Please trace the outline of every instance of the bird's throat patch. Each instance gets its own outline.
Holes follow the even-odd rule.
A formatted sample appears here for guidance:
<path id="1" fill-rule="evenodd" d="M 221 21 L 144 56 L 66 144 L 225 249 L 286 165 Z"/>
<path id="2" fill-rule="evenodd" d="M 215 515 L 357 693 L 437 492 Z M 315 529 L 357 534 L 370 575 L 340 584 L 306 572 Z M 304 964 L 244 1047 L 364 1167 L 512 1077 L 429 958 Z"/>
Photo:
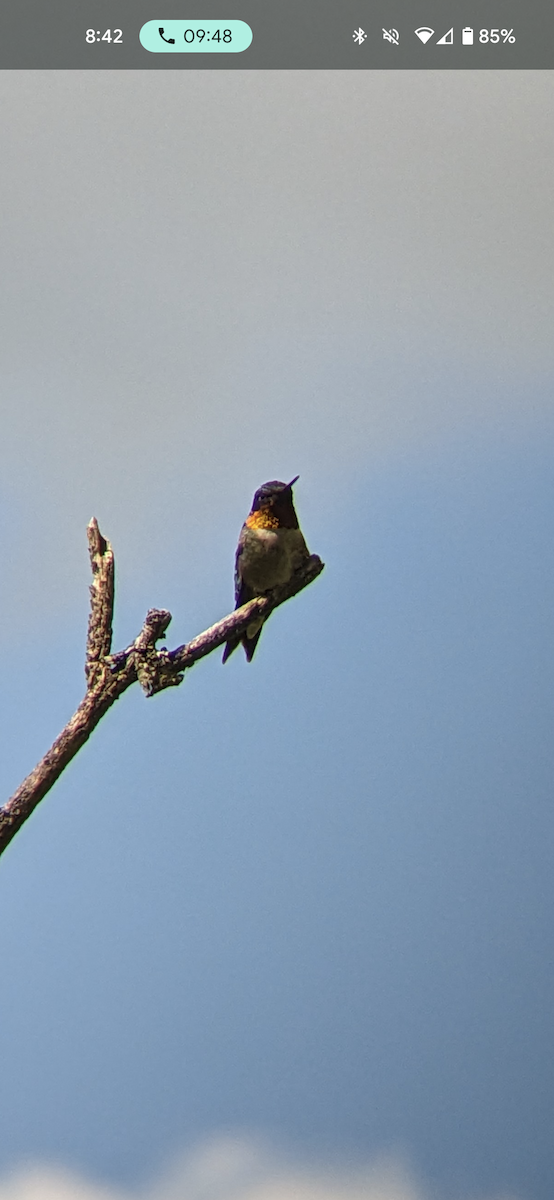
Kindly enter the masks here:
<path id="1" fill-rule="evenodd" d="M 274 530 L 278 529 L 280 525 L 278 517 L 268 509 L 261 508 L 249 514 L 246 520 L 246 524 L 249 529 L 257 529 Z"/>

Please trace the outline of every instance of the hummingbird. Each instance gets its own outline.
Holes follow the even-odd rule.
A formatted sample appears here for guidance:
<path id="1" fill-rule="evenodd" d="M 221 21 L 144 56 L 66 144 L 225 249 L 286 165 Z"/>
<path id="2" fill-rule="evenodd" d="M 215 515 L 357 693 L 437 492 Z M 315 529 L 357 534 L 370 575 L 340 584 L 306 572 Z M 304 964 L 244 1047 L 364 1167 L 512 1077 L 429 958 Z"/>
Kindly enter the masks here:
<path id="1" fill-rule="evenodd" d="M 239 607 L 255 597 L 264 595 L 273 588 L 287 582 L 295 571 L 310 555 L 299 525 L 293 502 L 292 488 L 299 475 L 289 482 L 271 481 L 263 484 L 255 493 L 250 512 L 241 529 L 235 559 L 235 608 Z M 227 641 L 223 656 L 224 663 L 242 641 L 248 663 L 252 660 L 262 628 L 263 618 L 255 618 L 241 636 L 231 638 Z"/>

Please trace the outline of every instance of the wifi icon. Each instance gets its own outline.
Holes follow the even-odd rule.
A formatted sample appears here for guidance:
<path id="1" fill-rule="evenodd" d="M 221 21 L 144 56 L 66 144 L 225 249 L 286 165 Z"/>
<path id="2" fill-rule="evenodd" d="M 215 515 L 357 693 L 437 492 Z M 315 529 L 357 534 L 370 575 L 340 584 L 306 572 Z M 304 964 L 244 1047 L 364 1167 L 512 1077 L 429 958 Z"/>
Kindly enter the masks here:
<path id="1" fill-rule="evenodd" d="M 421 27 L 415 30 L 415 33 L 424 45 L 429 39 L 433 36 L 434 30 L 429 27 Z"/>

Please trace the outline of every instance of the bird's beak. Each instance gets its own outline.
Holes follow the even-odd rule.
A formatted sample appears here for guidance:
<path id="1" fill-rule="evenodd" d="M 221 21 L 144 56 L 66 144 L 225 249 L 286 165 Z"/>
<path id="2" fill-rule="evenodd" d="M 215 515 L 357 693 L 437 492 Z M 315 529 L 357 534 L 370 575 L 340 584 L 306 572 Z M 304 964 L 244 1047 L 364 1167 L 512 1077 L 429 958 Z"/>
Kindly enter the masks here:
<path id="1" fill-rule="evenodd" d="M 299 479 L 299 475 L 297 475 L 297 476 L 293 478 L 287 486 L 288 489 L 291 489 L 293 485 Z"/>

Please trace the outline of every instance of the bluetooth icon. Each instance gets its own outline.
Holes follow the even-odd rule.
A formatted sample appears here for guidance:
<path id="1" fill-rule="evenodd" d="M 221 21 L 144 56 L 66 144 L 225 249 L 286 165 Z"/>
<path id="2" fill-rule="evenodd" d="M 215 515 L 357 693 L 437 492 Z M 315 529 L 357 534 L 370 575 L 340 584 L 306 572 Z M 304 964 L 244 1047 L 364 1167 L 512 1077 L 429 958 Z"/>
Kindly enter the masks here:
<path id="1" fill-rule="evenodd" d="M 352 35 L 354 39 L 358 45 L 362 45 L 367 36 L 366 32 L 360 27 Z"/>

